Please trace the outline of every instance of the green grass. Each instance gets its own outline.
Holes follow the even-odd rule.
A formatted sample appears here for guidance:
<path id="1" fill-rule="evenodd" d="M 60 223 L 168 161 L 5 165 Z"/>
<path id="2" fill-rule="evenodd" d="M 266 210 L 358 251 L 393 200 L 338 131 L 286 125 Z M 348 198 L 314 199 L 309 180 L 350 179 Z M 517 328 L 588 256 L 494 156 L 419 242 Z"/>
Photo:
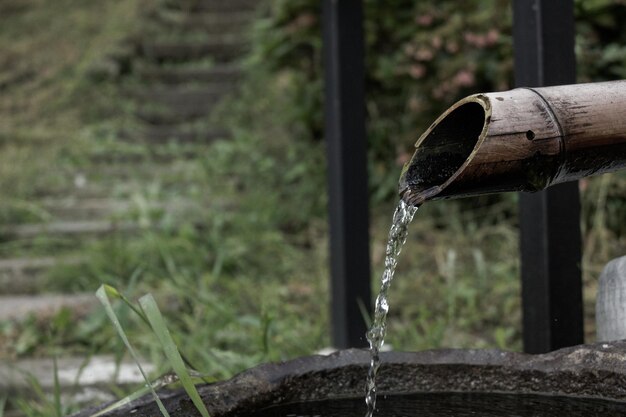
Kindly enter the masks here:
<path id="1" fill-rule="evenodd" d="M 105 117 L 114 117 L 121 103 L 111 106 L 112 97 L 116 95 L 115 89 L 97 83 L 90 78 L 91 66 L 108 58 L 128 32 L 136 15 L 137 1 L 121 1 L 111 0 L 85 3 L 75 0 L 63 0 L 52 2 L 42 0 L 10 1 L 0 4 L 0 83 L 2 90 L 0 97 L 0 196 L 3 202 L 29 197 L 68 184 L 73 161 L 85 152 L 86 143 L 83 137 L 89 122 L 94 122 L 94 114 L 101 121 Z M 103 19 L 94 19 L 95 16 L 107 16 Z"/>
<path id="2" fill-rule="evenodd" d="M 118 193 L 130 193 L 137 206 L 127 217 L 147 226 L 135 236 L 116 235 L 76 247 L 59 240 L 40 239 L 30 246 L 0 241 L 1 256 L 42 255 L 54 247 L 85 257 L 84 264 L 52 270 L 48 288 L 60 291 L 93 291 L 103 283 L 120 289 L 132 303 L 144 293 L 154 294 L 176 345 L 184 347 L 185 357 L 210 379 L 223 379 L 256 364 L 310 354 L 330 344 L 324 143 L 307 141 L 291 105 L 299 78 L 288 73 L 270 74 L 252 68 L 239 97 L 227 103 L 215 117 L 233 128 L 234 137 L 202 149 L 200 162 L 181 163 L 185 168 L 149 181 L 151 170 L 138 169 Z M 49 221 L 36 196 L 49 190 L 71 190 L 75 170 L 97 169 L 88 156 L 94 153 L 147 154 L 143 147 L 115 143 L 115 130 L 130 123 L 125 118 L 128 104 L 112 82 L 90 79 L 89 68 L 128 34 L 137 15 L 135 2 L 109 0 L 97 2 L 27 0 L 0 2 L 0 62 L 0 85 L 12 79 L 0 96 L 0 224 Z M 391 288 L 388 343 L 398 350 L 456 347 L 521 349 L 521 322 L 516 197 L 506 196 L 425 204 L 416 215 Z M 593 340 L 593 307 L 597 276 L 607 261 L 626 252 L 625 202 L 626 176 L 617 174 L 582 181 L 585 256 L 583 265 L 588 342 Z M 64 312 L 47 323 L 0 324 L 0 357 L 13 359 L 30 355 L 120 353 L 120 345 L 103 309 L 75 324 Z M 170 369 L 162 349 L 142 319 L 114 307 L 117 316 L 137 354 L 155 363 L 162 374 Z M 378 288 L 388 230 L 395 201 L 372 198 L 371 214 L 372 288 Z M 175 201 L 184 197 L 202 208 L 181 219 L 147 208 L 150 201 Z M 59 405 L 42 399 L 40 409 L 33 403 L 31 415 L 55 415 Z M 372 183 L 395 182 L 371 169 Z M 122 191 L 128 185 L 139 184 L 138 189 Z M 184 147 L 173 147 L 171 154 L 180 153 Z M 47 21 L 51 30 L 37 30 Z M 209 61 L 185 65 L 209 66 Z M 95 179 L 107 180 L 106 172 Z"/>
<path id="3" fill-rule="evenodd" d="M 117 291 L 111 287 L 102 285 L 95 294 L 102 303 L 109 318 L 128 351 L 130 353 L 147 385 L 153 398 L 158 405 L 160 411 L 164 417 L 169 417 L 169 414 L 152 386 L 152 384 L 140 363 L 139 357 L 128 338 L 119 320 L 112 307 L 108 296 L 111 294 L 118 295 Z"/>
<path id="4" fill-rule="evenodd" d="M 156 302 L 151 294 L 147 294 L 140 298 L 139 301 L 141 307 L 148 320 L 150 325 L 162 348 L 168 361 L 195 407 L 200 413 L 202 417 L 210 417 L 206 407 L 199 395 L 193 382 L 186 364 L 181 355 L 177 344 L 174 342 Z"/>

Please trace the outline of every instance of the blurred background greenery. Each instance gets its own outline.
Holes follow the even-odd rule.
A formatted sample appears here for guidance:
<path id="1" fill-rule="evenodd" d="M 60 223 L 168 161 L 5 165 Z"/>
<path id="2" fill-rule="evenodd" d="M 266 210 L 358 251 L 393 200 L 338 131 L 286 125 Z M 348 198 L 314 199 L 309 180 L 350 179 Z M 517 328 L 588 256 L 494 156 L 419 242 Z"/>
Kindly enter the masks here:
<path id="1" fill-rule="evenodd" d="M 208 144 L 130 144 L 118 140 L 136 127 L 136 106 L 130 94 L 146 80 L 136 75 L 145 63 L 137 51 L 145 38 L 203 40 L 206 35 L 154 26 L 154 14 L 171 5 L 167 0 L 54 0 L 7 0 L 0 2 L 0 257 L 5 259 L 50 256 L 81 261 L 56 264 L 40 276 L 37 287 L 29 292 L 92 293 L 102 282 L 115 286 L 132 299 L 150 291 L 159 300 L 175 338 L 203 372 L 221 379 L 260 362 L 309 354 L 329 345 L 327 241 L 320 12 L 319 0 L 276 0 L 259 2 L 245 32 L 247 47 L 239 59 L 242 70 L 234 91 L 192 128 L 201 130 L 217 124 L 229 130 L 230 138 Z M 368 136 L 373 287 L 377 289 L 399 173 L 418 135 L 451 103 L 470 93 L 511 88 L 513 79 L 510 1 L 484 0 L 421 2 L 405 0 L 365 0 L 367 125 Z M 442 347 L 494 347 L 521 350 L 516 194 L 508 194 L 426 204 L 415 217 L 390 295 L 388 343 L 400 351 Z M 97 309 L 77 320 L 64 310 L 47 320 L 0 321 L 0 359 L 56 355 L 113 353 L 121 357 L 124 352 L 103 312 Z M 626 176 L 618 173 L 582 181 L 585 304 L 587 341 L 593 341 L 595 283 L 605 262 L 626 252 Z M 626 3 L 622 0 L 576 0 L 578 80 L 582 82 L 626 78 Z M 118 225 L 132 222 L 139 230 L 129 235 L 118 231 L 87 240 L 43 233 L 29 238 L 15 238 L 14 225 L 51 224 L 56 215 L 49 207 L 50 196 L 61 196 L 77 206 L 92 185 L 109 197 L 123 199 L 130 208 L 112 216 Z M 135 344 L 146 357 L 163 368 L 162 354 L 149 331 L 130 315 L 119 310 Z M 211 58 L 181 64 L 157 63 L 192 69 L 212 68 Z M 163 208 L 190 203 L 193 208 L 178 216 Z M 194 1 L 188 0 L 179 9 L 192 11 Z M 192 79 L 185 87 L 197 88 Z"/>

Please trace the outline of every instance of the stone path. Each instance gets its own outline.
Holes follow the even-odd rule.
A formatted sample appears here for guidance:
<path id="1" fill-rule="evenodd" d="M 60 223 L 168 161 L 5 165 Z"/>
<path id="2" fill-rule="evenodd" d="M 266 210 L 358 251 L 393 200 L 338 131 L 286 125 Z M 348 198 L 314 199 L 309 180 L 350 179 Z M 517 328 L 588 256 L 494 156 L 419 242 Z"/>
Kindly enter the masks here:
<path id="1" fill-rule="evenodd" d="M 33 295 L 11 294 L 9 295 L 0 295 L 0 321 L 22 321 L 33 315 L 39 321 L 49 320 L 62 309 L 68 309 L 72 311 L 75 319 L 77 319 L 84 316 L 98 306 L 97 300 L 93 294 L 47 294 L 44 296 L 37 294 Z"/>
<path id="2" fill-rule="evenodd" d="M 116 400 L 116 395 L 111 388 L 113 383 L 120 388 L 141 386 L 143 379 L 136 365 L 127 361 L 119 363 L 111 356 L 96 356 L 87 358 L 57 358 L 57 375 L 59 384 L 62 388 L 62 400 L 68 400 L 77 403 L 87 404 L 95 402 L 100 403 Z M 0 391 L 3 395 L 18 396 L 28 399 L 34 395 L 30 379 L 34 377 L 45 392 L 53 392 L 55 387 L 54 374 L 54 360 L 49 358 L 12 361 L 0 361 Z M 155 367 L 148 363 L 142 363 L 142 368 L 147 372 L 153 372 Z M 19 415 L 14 411 L 8 415 Z"/>
<path id="3" fill-rule="evenodd" d="M 77 165 L 75 170 L 65 173 L 69 185 L 49 189 L 27 202 L 39 214 L 20 221 L 0 223 L 0 322 L 13 321 L 19 322 L 32 315 L 43 321 L 62 308 L 68 308 L 80 316 L 98 306 L 92 294 L 51 294 L 46 287 L 51 271 L 64 267 L 78 266 L 87 261 L 80 251 L 84 243 L 141 233 L 145 230 L 135 213 L 139 208 L 136 197 L 144 196 L 151 187 L 159 190 L 158 197 L 147 200 L 146 206 L 185 222 L 206 203 L 184 195 L 187 190 L 203 183 L 201 164 L 211 143 L 229 138 L 228 128 L 210 123 L 210 115 L 222 98 L 234 92 L 241 75 L 238 59 L 247 48 L 246 29 L 254 16 L 256 0 L 157 0 L 154 8 L 146 12 L 132 47 L 135 52 L 130 61 L 131 72 L 121 80 L 123 93 L 133 104 L 134 122 L 119 132 L 112 142 L 94 144 L 88 164 Z M 13 372 L 0 356 L 0 392 L 23 392 L 25 387 L 22 373 Z M 75 385 L 76 362 L 82 363 L 82 357 L 59 361 L 60 375 L 73 375 L 61 380 L 66 387 Z M 50 371 L 50 360 L 43 359 L 46 365 L 30 360 L 17 368 Z M 92 373 L 104 376 L 96 380 L 83 379 L 90 373 L 84 370 L 80 381 L 87 387 L 103 383 L 108 374 L 97 370 Z M 44 389 L 51 389 L 50 380 L 36 372 Z"/>

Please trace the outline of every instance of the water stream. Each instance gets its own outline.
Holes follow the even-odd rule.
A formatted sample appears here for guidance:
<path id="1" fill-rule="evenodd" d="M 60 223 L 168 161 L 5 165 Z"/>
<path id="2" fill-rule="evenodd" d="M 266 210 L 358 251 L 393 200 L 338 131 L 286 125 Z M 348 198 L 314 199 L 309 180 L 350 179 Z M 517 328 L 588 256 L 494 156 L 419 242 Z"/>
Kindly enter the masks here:
<path id="1" fill-rule="evenodd" d="M 397 264 L 397 259 L 406 240 L 408 232 L 408 226 L 417 210 L 417 207 L 410 206 L 401 199 L 395 210 L 386 248 L 385 268 L 382 275 L 381 286 L 375 305 L 374 320 L 366 336 L 370 346 L 371 359 L 366 384 L 366 398 L 367 412 L 366 417 L 372 417 L 376 404 L 376 376 L 380 363 L 380 350 L 383 345 L 386 332 L 386 319 L 389 308 L 387 296 Z"/>

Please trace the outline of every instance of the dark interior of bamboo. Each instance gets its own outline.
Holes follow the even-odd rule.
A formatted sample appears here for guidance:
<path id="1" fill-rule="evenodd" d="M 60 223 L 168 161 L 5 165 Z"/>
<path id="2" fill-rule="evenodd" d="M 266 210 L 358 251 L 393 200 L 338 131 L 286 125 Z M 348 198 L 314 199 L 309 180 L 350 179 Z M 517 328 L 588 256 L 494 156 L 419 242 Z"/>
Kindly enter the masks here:
<path id="1" fill-rule="evenodd" d="M 417 193 L 430 188 L 443 185 L 452 175 L 460 169 L 463 164 L 470 156 L 478 141 L 485 122 L 485 110 L 479 103 L 469 102 L 460 106 L 451 112 L 435 126 L 424 140 L 418 146 L 407 173 L 407 182 L 412 192 Z"/>

